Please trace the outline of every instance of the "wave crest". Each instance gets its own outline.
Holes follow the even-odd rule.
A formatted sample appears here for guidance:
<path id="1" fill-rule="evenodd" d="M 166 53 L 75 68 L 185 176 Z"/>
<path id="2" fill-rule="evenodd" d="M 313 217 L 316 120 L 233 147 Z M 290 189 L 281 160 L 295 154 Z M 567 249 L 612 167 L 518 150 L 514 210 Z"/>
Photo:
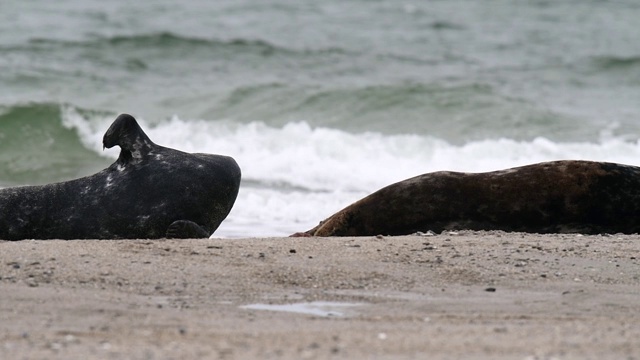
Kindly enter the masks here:
<path id="1" fill-rule="evenodd" d="M 158 144 L 189 152 L 218 153 L 234 157 L 242 169 L 243 180 L 238 199 L 233 210 L 218 232 L 217 236 L 279 236 L 310 228 L 320 220 L 358 199 L 384 186 L 423 173 L 442 170 L 477 172 L 495 170 L 544 161 L 567 159 L 582 159 L 640 165 L 640 143 L 611 137 L 596 143 L 582 142 L 557 142 L 541 137 L 528 141 L 508 139 L 487 139 L 456 145 L 435 137 L 418 135 L 388 135 L 372 132 L 354 133 L 327 127 L 314 127 L 303 121 L 290 122 L 282 126 L 273 126 L 260 122 L 240 123 L 221 120 L 185 119 L 175 116 L 169 120 L 138 119 L 150 138 Z M 118 156 L 118 149 L 103 152 L 101 141 L 103 134 L 117 114 L 108 114 L 52 104 L 28 104 L 4 109 L 0 119 L 4 125 L 0 133 L 0 156 L 12 173 L 0 173 L 0 181 L 6 184 L 48 182 L 56 178 L 69 178 L 81 171 L 86 175 L 106 166 Z"/>

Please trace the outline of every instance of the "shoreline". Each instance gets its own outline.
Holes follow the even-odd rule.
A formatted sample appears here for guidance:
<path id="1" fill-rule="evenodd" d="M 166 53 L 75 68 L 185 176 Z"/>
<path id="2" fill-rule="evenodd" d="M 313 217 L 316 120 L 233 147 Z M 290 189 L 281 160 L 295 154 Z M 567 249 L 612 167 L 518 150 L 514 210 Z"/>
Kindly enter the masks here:
<path id="1" fill-rule="evenodd" d="M 0 243 L 0 291 L 1 297 L 0 348 L 7 358 L 128 358 L 132 359 L 261 358 L 295 359 L 308 358 L 536 358 L 638 358 L 640 346 L 640 235 L 585 236 L 572 234 L 536 234 L 460 231 L 431 236 L 159 240 L 32 240 Z"/>

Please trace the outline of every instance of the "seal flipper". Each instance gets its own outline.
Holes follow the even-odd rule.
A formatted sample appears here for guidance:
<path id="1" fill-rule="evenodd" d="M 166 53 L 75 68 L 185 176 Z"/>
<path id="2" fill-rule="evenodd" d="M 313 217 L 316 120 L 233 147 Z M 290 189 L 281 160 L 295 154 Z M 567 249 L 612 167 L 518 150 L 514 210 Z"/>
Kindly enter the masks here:
<path id="1" fill-rule="evenodd" d="M 185 220 L 178 220 L 170 224 L 166 232 L 166 238 L 173 238 L 186 239 L 193 238 L 208 238 L 210 235 L 206 230 L 197 224 L 191 221 Z"/>

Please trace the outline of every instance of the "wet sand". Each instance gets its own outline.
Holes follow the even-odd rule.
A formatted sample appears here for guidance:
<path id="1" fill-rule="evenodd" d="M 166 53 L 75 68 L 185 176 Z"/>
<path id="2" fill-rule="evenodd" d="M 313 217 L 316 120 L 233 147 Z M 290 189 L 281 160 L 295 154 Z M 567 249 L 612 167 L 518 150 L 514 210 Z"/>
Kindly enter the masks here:
<path id="1" fill-rule="evenodd" d="M 465 358 L 500 359 L 640 359 L 640 236 L 539 235 L 496 232 L 457 232 L 431 236 L 341 238 L 295 238 L 180 240 L 46 241 L 0 242 L 0 359 L 94 358 L 99 359 L 313 359 L 317 358 L 354 359 Z"/>

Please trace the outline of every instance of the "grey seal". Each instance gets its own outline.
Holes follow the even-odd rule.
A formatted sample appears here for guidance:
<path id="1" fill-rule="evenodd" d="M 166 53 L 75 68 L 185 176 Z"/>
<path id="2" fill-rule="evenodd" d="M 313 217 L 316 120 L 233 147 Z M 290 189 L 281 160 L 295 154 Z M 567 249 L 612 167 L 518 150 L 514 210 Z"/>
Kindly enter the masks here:
<path id="1" fill-rule="evenodd" d="M 130 238 L 207 238 L 215 231 L 231 210 L 238 194 L 241 176 L 241 171 L 234 159 L 226 156 L 196 153 L 192 154 L 164 147 L 153 143 L 130 114 L 120 114 L 103 136 L 103 144 L 107 149 L 118 145 L 121 149 L 118 159 L 109 167 L 93 175 L 69 181 L 37 186 L 14 187 L 0 190 L 0 239 L 10 240 L 31 239 L 107 239 Z"/>

